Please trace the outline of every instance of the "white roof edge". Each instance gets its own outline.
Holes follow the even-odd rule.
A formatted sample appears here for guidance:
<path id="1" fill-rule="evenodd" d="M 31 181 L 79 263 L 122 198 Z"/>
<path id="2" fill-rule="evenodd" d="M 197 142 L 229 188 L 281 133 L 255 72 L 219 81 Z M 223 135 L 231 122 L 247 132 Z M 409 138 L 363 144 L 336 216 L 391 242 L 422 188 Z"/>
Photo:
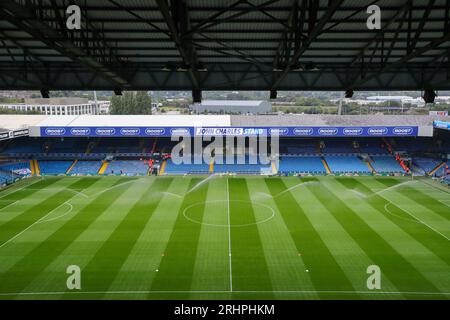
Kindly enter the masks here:
<path id="1" fill-rule="evenodd" d="M 37 126 L 44 127 L 56 126 L 61 127 L 65 126 L 80 127 L 99 127 L 103 126 L 130 127 L 182 127 L 193 126 L 197 127 L 206 126 L 231 126 L 231 117 L 228 115 L 167 115 L 81 115 L 79 116 L 49 116 L 45 119 L 37 124 Z"/>

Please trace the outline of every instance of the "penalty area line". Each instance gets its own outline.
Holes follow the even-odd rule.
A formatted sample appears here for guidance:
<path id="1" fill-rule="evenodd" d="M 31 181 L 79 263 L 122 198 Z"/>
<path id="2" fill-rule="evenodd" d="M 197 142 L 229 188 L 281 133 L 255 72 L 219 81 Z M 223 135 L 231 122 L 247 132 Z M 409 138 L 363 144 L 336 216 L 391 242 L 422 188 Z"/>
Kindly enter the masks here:
<path id="1" fill-rule="evenodd" d="M 427 227 L 434 232 L 439 235 L 446 239 L 448 241 L 450 241 L 450 238 L 445 235 L 436 229 L 413 214 L 408 210 L 402 207 L 395 203 L 384 197 L 382 198 L 386 199 L 391 204 L 395 205 L 396 206 L 409 215 L 420 223 Z M 385 208 L 386 210 L 386 207 Z"/>

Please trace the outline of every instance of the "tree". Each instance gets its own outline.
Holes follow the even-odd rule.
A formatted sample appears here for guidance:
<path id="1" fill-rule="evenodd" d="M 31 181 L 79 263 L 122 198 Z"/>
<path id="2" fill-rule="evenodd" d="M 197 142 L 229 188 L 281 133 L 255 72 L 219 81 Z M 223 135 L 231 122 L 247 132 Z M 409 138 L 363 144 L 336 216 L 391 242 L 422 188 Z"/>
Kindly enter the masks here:
<path id="1" fill-rule="evenodd" d="M 137 92 L 126 92 L 121 96 L 113 95 L 111 102 L 111 114 L 126 115 L 130 115 L 151 114 L 151 98 L 146 91 L 139 91 Z"/>
<path id="2" fill-rule="evenodd" d="M 151 114 L 151 108 L 152 110 L 151 103 L 151 99 L 147 92 L 142 91 L 138 91 L 135 96 L 135 103 L 136 101 L 135 110 L 136 114 Z"/>

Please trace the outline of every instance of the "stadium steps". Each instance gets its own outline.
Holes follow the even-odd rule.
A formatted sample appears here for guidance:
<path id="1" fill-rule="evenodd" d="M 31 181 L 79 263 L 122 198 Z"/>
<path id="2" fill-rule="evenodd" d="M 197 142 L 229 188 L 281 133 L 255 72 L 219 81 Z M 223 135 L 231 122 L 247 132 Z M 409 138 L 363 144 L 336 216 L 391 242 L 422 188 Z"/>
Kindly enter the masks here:
<path id="1" fill-rule="evenodd" d="M 366 163 L 368 167 L 372 172 L 372 173 L 376 174 L 377 172 L 374 168 L 370 162 L 370 160 L 365 160 Z"/>
<path id="2" fill-rule="evenodd" d="M 273 159 L 271 162 L 272 174 L 276 174 L 278 173 L 278 169 L 276 165 L 276 163 Z"/>
<path id="3" fill-rule="evenodd" d="M 161 165 L 159 173 L 159 175 L 163 175 L 164 174 L 167 162 L 167 160 L 164 160 Z"/>
<path id="4" fill-rule="evenodd" d="M 103 175 L 107 168 L 109 164 L 109 162 L 105 161 L 103 161 L 101 166 L 98 172 L 99 175 Z"/>
<path id="5" fill-rule="evenodd" d="M 30 169 L 33 177 L 35 175 L 34 160 L 30 160 Z"/>
<path id="6" fill-rule="evenodd" d="M 324 166 L 327 173 L 327 174 L 331 174 L 331 171 L 329 167 L 327 162 L 326 162 L 325 158 L 322 157 L 321 160 Z"/>
<path id="7" fill-rule="evenodd" d="M 433 175 L 447 163 L 443 162 L 441 163 L 428 173 L 428 175 L 432 176 Z"/>
<path id="8" fill-rule="evenodd" d="M 38 162 L 39 161 L 35 159 L 34 161 L 35 171 L 36 175 L 40 176 L 40 170 Z"/>
<path id="9" fill-rule="evenodd" d="M 74 161 L 71 166 L 70 166 L 66 172 L 66 174 L 69 174 L 70 172 L 74 167 L 78 161 L 79 160 L 74 160 Z"/>

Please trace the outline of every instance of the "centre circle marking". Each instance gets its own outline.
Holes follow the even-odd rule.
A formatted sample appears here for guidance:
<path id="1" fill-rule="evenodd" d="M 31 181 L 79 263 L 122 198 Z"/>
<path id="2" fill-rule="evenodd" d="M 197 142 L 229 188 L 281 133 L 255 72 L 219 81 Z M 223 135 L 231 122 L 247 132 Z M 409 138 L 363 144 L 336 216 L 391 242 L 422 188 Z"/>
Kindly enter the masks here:
<path id="1" fill-rule="evenodd" d="M 273 208 L 267 205 L 252 201 L 240 200 L 213 200 L 209 201 L 205 201 L 197 202 L 186 207 L 183 211 L 183 216 L 189 221 L 195 223 L 209 226 L 220 227 L 245 227 L 249 226 L 256 225 L 267 222 L 275 217 L 275 212 Z M 261 207 L 272 212 L 270 216 L 264 219 L 253 223 L 241 224 L 232 224 L 228 225 L 228 223 L 224 224 L 219 224 L 209 223 L 197 220 L 192 218 L 187 214 L 189 210 L 195 207 L 208 204 L 213 204 L 216 203 L 231 203 L 246 203 L 257 207 Z"/>

